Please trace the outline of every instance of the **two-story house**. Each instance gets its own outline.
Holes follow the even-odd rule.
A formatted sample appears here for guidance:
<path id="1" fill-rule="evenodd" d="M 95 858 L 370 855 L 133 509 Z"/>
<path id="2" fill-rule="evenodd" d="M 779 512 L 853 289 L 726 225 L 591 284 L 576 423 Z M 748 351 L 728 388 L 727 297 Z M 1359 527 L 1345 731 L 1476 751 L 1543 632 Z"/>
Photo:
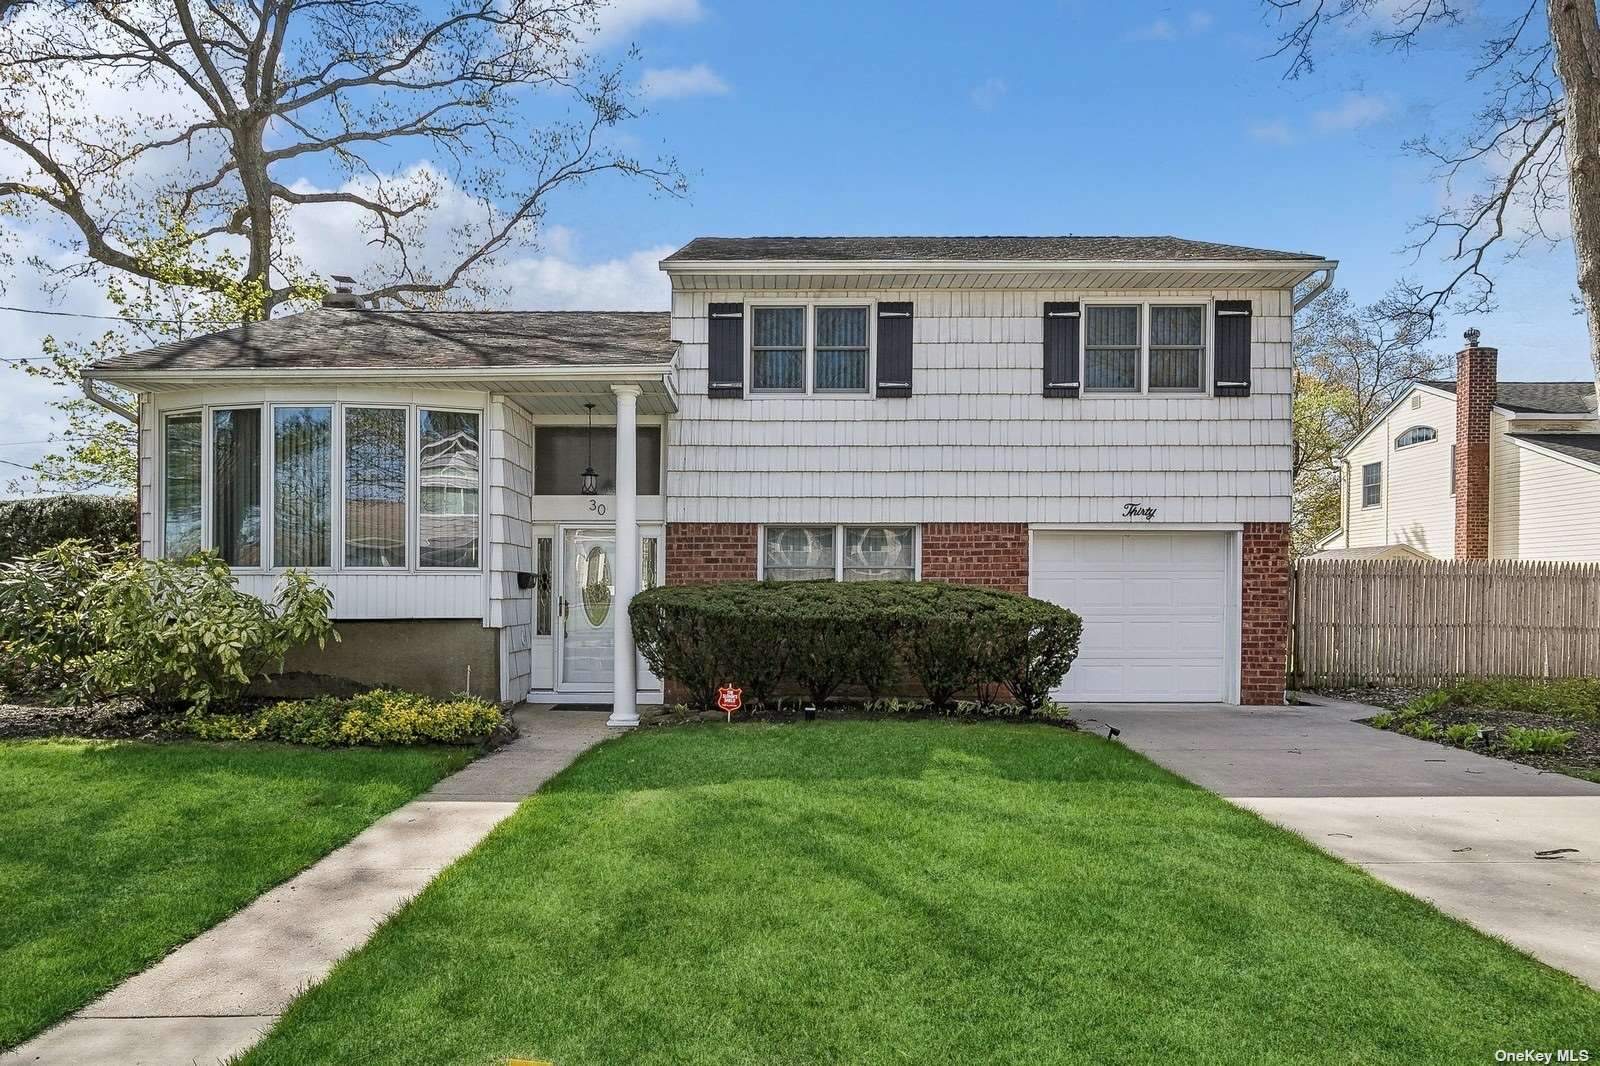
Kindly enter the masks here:
<path id="1" fill-rule="evenodd" d="M 150 557 L 216 549 L 248 590 L 268 596 L 285 566 L 308 569 L 333 590 L 342 644 L 296 654 L 290 668 L 362 681 L 541 700 L 611 703 L 615 724 L 635 721 L 635 701 L 660 699 L 660 684 L 637 659 L 625 613 L 633 592 L 656 583 L 733 579 L 936 580 L 983 583 L 1065 603 L 1086 619 L 1082 653 L 1059 696 L 1069 700 L 1281 703 L 1287 642 L 1291 447 L 1290 352 L 1295 287 L 1336 267 L 1323 257 L 1161 237 L 699 238 L 662 261 L 673 287 L 671 312 L 416 312 L 373 309 L 338 291 L 319 309 L 110 359 L 88 375 L 138 394 L 142 550 Z"/>
<path id="2" fill-rule="evenodd" d="M 1478 344 L 1479 331 L 1469 329 L 1455 380 L 1420 380 L 1404 389 L 1388 409 L 1341 452 L 1341 527 L 1317 545 L 1324 557 L 1369 557 L 1402 553 L 1414 558 L 1600 561 L 1600 426 L 1594 381 L 1514 382 L 1497 380 L 1498 350 Z"/>

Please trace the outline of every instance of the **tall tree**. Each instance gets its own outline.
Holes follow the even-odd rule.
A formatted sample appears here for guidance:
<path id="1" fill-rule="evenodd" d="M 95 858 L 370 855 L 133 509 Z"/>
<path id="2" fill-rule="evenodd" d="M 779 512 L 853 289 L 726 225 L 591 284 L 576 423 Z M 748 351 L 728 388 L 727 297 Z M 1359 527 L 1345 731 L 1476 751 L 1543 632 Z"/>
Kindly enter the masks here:
<path id="1" fill-rule="evenodd" d="M 216 294 L 243 283 L 261 291 L 260 316 L 295 297 L 297 283 L 285 240 L 293 214 L 331 203 L 357 213 L 382 258 L 360 282 L 363 296 L 421 304 L 480 281 L 498 254 L 534 237 L 552 193 L 600 174 L 626 175 L 668 195 L 683 191 L 683 177 L 670 157 L 646 163 L 622 151 L 614 128 L 634 116 L 621 65 L 601 66 L 589 48 L 603 0 L 453 0 L 425 5 L 396 0 L 0 0 L 0 209 L 64 223 L 88 263 L 167 286 L 175 279 L 139 251 L 156 209 L 176 216 L 195 245 L 216 241 L 238 250 L 239 269 L 220 271 L 214 252 L 196 255 L 178 283 Z M 316 188 L 303 179 L 330 171 L 343 177 L 337 188 Z M 456 192 L 472 206 L 463 214 Z"/>
<path id="2" fill-rule="evenodd" d="M 1341 490 L 1336 455 L 1381 416 L 1409 383 L 1445 372 L 1452 366 L 1450 357 L 1429 351 L 1431 331 L 1426 321 L 1411 313 L 1411 293 L 1400 289 L 1374 304 L 1358 307 L 1347 290 L 1335 288 L 1314 302 L 1296 322 L 1294 353 L 1294 544 L 1297 552 L 1306 552 L 1339 526 Z"/>
<path id="3" fill-rule="evenodd" d="M 1600 27 L 1595 0 L 1492 0 L 1482 5 L 1459 0 L 1262 0 L 1282 27 L 1277 54 L 1288 59 L 1287 76 L 1297 78 L 1313 70 L 1318 35 L 1329 26 L 1352 28 L 1369 25 L 1374 46 L 1403 53 L 1440 28 L 1463 25 L 1468 17 L 1489 27 L 1467 79 L 1480 87 L 1481 102 L 1469 127 L 1454 138 L 1418 137 L 1408 147 L 1435 164 L 1440 177 L 1454 187 L 1467 182 L 1474 191 L 1421 219 L 1415 248 L 1440 245 L 1452 267 L 1437 283 L 1412 285 L 1407 292 L 1412 311 L 1431 323 L 1442 307 L 1476 312 L 1493 307 L 1495 265 L 1522 252 L 1530 242 L 1551 242 L 1553 216 L 1566 215 L 1576 256 L 1577 299 L 1587 320 L 1591 360 L 1600 396 Z"/>

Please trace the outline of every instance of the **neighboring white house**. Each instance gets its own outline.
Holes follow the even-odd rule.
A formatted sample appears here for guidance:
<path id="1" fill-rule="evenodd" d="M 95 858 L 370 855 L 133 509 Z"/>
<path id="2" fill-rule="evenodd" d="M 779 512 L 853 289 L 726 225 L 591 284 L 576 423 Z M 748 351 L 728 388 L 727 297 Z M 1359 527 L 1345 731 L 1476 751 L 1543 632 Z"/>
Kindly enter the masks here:
<path id="1" fill-rule="evenodd" d="M 1401 545 L 1429 557 L 1600 561 L 1600 430 L 1594 382 L 1497 382 L 1497 350 L 1472 344 L 1461 352 L 1458 380 L 1420 381 L 1408 387 L 1382 416 L 1341 453 L 1342 527 L 1318 545 L 1333 554 Z"/>
<path id="2" fill-rule="evenodd" d="M 1316 256 L 1168 238 L 700 238 L 662 261 L 672 283 L 671 313 L 431 313 L 369 309 L 342 292 L 321 309 L 109 359 L 88 375 L 139 394 L 142 546 L 151 557 L 204 547 L 221 551 L 247 589 L 269 594 L 284 566 L 308 567 L 333 590 L 343 644 L 291 664 L 309 672 L 437 689 L 472 687 L 504 698 L 612 703 L 618 723 L 630 722 L 635 699 L 660 699 L 660 684 L 636 661 L 624 613 L 634 591 L 655 583 L 734 579 L 948 580 L 988 584 L 1062 601 L 1086 617 L 1085 645 L 1061 696 L 1077 700 L 1281 702 L 1288 629 L 1292 319 L 1295 287 L 1336 267 Z"/>

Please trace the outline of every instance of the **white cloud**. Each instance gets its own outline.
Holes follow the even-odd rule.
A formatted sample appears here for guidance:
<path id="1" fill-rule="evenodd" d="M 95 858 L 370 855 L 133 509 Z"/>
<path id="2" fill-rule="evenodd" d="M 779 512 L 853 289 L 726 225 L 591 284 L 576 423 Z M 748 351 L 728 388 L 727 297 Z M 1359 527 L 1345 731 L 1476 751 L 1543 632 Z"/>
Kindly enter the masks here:
<path id="1" fill-rule="evenodd" d="M 1194 33 L 1201 33 L 1210 29 L 1215 19 L 1208 11 L 1196 10 L 1188 14 L 1187 23 L 1189 30 Z"/>
<path id="2" fill-rule="evenodd" d="M 970 95 L 974 105 L 983 110 L 992 110 L 1008 90 L 1007 82 L 997 77 L 989 77 L 972 89 Z"/>
<path id="3" fill-rule="evenodd" d="M 610 42 L 624 37 L 645 25 L 655 22 L 675 24 L 689 24 L 700 20 L 705 14 L 699 0 L 614 0 L 599 11 L 596 39 L 601 42 Z"/>
<path id="4" fill-rule="evenodd" d="M 1267 143 L 1282 145 L 1293 144 L 1294 136 L 1287 121 L 1278 119 L 1256 122 L 1249 127 L 1249 133 L 1254 139 Z"/>
<path id="5" fill-rule="evenodd" d="M 1333 132 L 1357 129 L 1378 122 L 1389 114 L 1390 108 L 1387 102 L 1380 97 L 1359 93 L 1347 93 L 1336 107 L 1314 112 L 1313 122 L 1317 129 L 1326 132 Z"/>
<path id="6" fill-rule="evenodd" d="M 1158 41 L 1172 41 L 1177 39 L 1178 31 L 1176 27 L 1169 19 L 1162 17 L 1132 31 L 1130 37 L 1135 40 Z"/>
<path id="7" fill-rule="evenodd" d="M 726 95 L 730 90 L 730 86 L 706 64 L 700 63 L 689 67 L 673 68 L 651 68 L 644 72 L 640 85 L 642 95 L 650 99 L 671 99 L 707 95 Z"/>
<path id="8" fill-rule="evenodd" d="M 1210 30 L 1215 20 L 1208 11 L 1197 9 L 1191 11 L 1179 21 L 1163 16 L 1136 28 L 1127 35 L 1131 40 L 1140 41 L 1173 42 L 1183 37 L 1202 34 Z"/>

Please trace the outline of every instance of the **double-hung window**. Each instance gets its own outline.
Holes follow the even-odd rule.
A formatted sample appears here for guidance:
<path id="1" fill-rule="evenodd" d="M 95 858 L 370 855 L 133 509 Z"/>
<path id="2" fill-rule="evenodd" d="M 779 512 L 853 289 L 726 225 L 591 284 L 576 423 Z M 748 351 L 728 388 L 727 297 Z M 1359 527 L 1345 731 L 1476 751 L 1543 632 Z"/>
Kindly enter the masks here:
<path id="1" fill-rule="evenodd" d="M 1381 505 L 1382 495 L 1382 462 L 1377 462 L 1365 464 L 1362 468 L 1362 507 L 1375 507 Z"/>
<path id="2" fill-rule="evenodd" d="M 1088 304 L 1083 308 L 1083 389 L 1086 393 L 1203 392 L 1206 386 L 1207 306 L 1202 304 Z"/>
<path id="3" fill-rule="evenodd" d="M 838 580 L 851 581 L 912 581 L 917 577 L 917 534 L 915 526 L 772 526 L 765 529 L 762 565 L 763 578 L 772 581 Z"/>
<path id="4" fill-rule="evenodd" d="M 750 380 L 752 393 L 837 394 L 862 394 L 868 392 L 871 355 L 871 317 L 868 305 L 808 305 L 755 306 L 751 308 Z"/>
<path id="5" fill-rule="evenodd" d="M 469 568 L 478 566 L 480 478 L 479 414 L 424 409 L 419 410 L 419 503 L 418 520 L 419 566 L 426 568 Z"/>
<path id="6" fill-rule="evenodd" d="M 202 438 L 203 416 L 199 411 L 166 414 L 163 423 L 163 554 L 169 558 L 180 558 L 200 550 L 202 542 Z"/>

